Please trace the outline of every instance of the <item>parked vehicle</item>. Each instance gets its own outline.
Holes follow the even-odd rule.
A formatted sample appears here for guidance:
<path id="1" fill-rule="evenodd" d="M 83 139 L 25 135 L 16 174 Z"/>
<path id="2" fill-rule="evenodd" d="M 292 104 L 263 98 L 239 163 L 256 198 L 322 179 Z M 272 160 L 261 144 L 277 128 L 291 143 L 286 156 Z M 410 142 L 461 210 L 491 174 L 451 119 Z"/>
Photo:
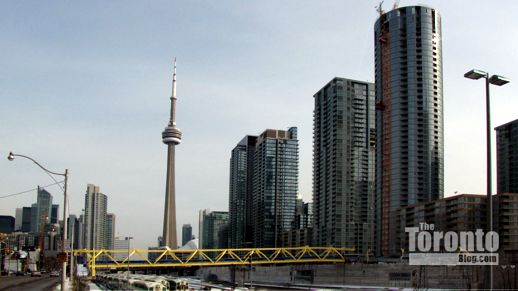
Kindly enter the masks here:
<path id="1" fill-rule="evenodd" d="M 35 271 L 31 272 L 31 277 L 41 277 L 42 275 L 40 271 Z"/>
<path id="2" fill-rule="evenodd" d="M 58 271 L 53 271 L 50 273 L 50 277 L 59 277 L 60 275 Z"/>

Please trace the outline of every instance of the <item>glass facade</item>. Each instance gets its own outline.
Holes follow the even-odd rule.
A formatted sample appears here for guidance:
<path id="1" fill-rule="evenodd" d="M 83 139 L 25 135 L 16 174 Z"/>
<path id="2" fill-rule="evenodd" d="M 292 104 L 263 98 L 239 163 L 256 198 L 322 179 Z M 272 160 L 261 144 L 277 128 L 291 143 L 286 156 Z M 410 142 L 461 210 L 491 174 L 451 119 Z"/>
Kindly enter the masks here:
<path id="1" fill-rule="evenodd" d="M 182 246 L 184 245 L 192 239 L 192 226 L 189 224 L 184 224 L 182 228 Z"/>
<path id="2" fill-rule="evenodd" d="M 295 210 L 298 188 L 298 150 L 297 127 L 292 127 L 288 131 L 278 130 L 266 130 L 258 137 L 255 150 L 254 157 L 253 190 L 253 209 L 252 213 L 254 225 L 254 247 L 276 247 L 282 245 L 282 231 L 291 229 L 295 216 Z"/>
<path id="3" fill-rule="evenodd" d="M 518 193 L 518 119 L 496 128 L 497 136 L 497 193 Z"/>
<path id="4" fill-rule="evenodd" d="M 381 255 L 401 254 L 395 239 L 398 230 L 397 225 L 398 209 L 412 204 L 443 198 L 444 177 L 443 108 L 441 21 L 439 13 L 435 9 L 424 6 L 410 6 L 393 10 L 381 15 L 375 24 L 375 68 L 376 112 L 376 217 L 377 253 Z"/>
<path id="5" fill-rule="evenodd" d="M 199 214 L 203 215 L 202 219 L 203 227 L 202 225 L 201 239 L 201 243 L 200 248 L 205 249 L 227 248 L 228 243 L 225 234 L 225 230 L 228 226 L 229 213 L 221 211 L 214 211 L 206 210 Z"/>
<path id="6" fill-rule="evenodd" d="M 14 232 L 15 226 L 15 217 L 3 215 L 0 215 L 0 233 L 3 233 L 8 234 Z"/>
<path id="7" fill-rule="evenodd" d="M 314 131 L 313 192 L 313 233 L 314 244 L 318 246 L 356 247 L 359 253 L 365 253 L 372 249 L 373 238 L 374 202 L 374 157 L 375 153 L 374 84 L 341 78 L 335 78 L 314 95 L 315 104 L 314 115 Z"/>
<path id="8" fill-rule="evenodd" d="M 67 232 L 67 236 L 69 240 L 73 241 L 73 248 L 76 249 L 82 249 L 83 247 L 83 237 L 82 239 L 83 233 L 83 228 L 82 219 L 77 217 L 77 216 L 72 214 L 70 215 L 69 216 L 67 226 L 68 230 Z"/>
<path id="9" fill-rule="evenodd" d="M 253 170 L 253 165 L 255 148 L 255 144 L 257 140 L 257 136 L 245 136 L 232 151 L 230 162 L 229 208 L 229 247 L 234 248 L 245 247 L 245 242 L 253 242 L 252 204 Z"/>
<path id="10" fill-rule="evenodd" d="M 56 224 L 58 223 L 59 211 L 59 205 L 55 204 L 53 204 L 52 207 L 50 219 L 50 224 Z"/>
<path id="11" fill-rule="evenodd" d="M 37 203 L 32 206 L 36 208 L 33 212 L 31 226 L 31 232 L 35 234 L 39 233 L 41 229 L 41 223 L 44 222 L 43 229 L 51 221 L 52 209 L 52 201 L 53 197 L 49 192 L 42 188 L 38 188 L 37 197 Z"/>
<path id="12" fill-rule="evenodd" d="M 229 247 L 235 248 L 240 247 L 250 247 L 250 243 L 257 247 L 265 247 L 282 246 L 282 232 L 292 228 L 295 218 L 295 204 L 298 188 L 298 151 L 297 128 L 293 127 L 286 131 L 268 129 L 259 136 L 245 136 L 233 150 L 230 163 L 229 226 L 228 232 L 229 238 Z"/>
<path id="13" fill-rule="evenodd" d="M 107 223 L 107 196 L 104 194 L 99 192 L 99 187 L 88 183 L 85 198 L 84 227 L 83 225 L 84 235 L 83 234 L 84 242 L 83 244 L 86 249 L 103 249 L 106 245 L 106 237 L 107 233 L 106 229 Z"/>
<path id="14" fill-rule="evenodd" d="M 32 207 L 23 207 L 22 210 L 22 224 L 21 231 L 24 232 L 30 232 L 31 230 L 32 219 L 31 215 L 32 211 Z"/>
<path id="15" fill-rule="evenodd" d="M 292 229 L 303 229 L 312 228 L 313 212 L 313 204 L 311 203 L 306 203 L 301 199 L 297 199 L 296 202 L 296 209 L 295 220 L 294 220 L 292 225 Z"/>
<path id="16" fill-rule="evenodd" d="M 114 249 L 115 230 L 116 218 L 115 214 L 109 213 L 106 216 L 105 236 L 106 236 L 105 248 L 110 250 Z"/>

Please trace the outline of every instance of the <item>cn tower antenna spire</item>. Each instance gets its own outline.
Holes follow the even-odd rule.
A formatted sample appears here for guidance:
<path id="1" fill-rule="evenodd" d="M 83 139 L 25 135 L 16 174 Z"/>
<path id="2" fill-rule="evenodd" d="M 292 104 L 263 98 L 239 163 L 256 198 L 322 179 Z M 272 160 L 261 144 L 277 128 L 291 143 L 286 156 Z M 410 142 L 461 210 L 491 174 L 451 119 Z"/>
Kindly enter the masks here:
<path id="1" fill-rule="evenodd" d="M 180 129 L 176 127 L 176 103 L 177 99 L 176 94 L 176 57 L 174 63 L 173 79 L 172 84 L 171 107 L 169 124 L 162 133 L 162 142 L 168 146 L 167 174 L 166 179 L 166 190 L 164 212 L 163 237 L 162 236 L 163 246 L 166 246 L 172 249 L 178 248 L 176 232 L 176 218 L 175 195 L 175 148 L 181 141 L 181 133 Z"/>
<path id="2" fill-rule="evenodd" d="M 173 74 L 172 89 L 171 102 L 171 106 L 170 119 L 169 126 L 175 126 L 176 124 L 176 102 L 177 98 L 176 93 L 176 56 L 174 59 L 174 69 Z"/>

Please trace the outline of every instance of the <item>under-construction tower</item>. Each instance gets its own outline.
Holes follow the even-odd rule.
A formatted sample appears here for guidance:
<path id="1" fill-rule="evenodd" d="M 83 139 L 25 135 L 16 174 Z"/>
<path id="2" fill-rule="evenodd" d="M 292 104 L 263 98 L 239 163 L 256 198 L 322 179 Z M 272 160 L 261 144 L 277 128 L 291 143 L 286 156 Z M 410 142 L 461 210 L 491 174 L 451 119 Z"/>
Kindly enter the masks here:
<path id="1" fill-rule="evenodd" d="M 398 224 L 399 208 L 420 202 L 443 198 L 443 110 L 441 28 L 440 16 L 434 8 L 423 6 L 410 6 L 395 9 L 385 13 L 379 8 L 380 16 L 375 24 L 375 73 L 376 107 L 376 231 L 377 253 L 382 256 L 400 254 L 400 237 L 405 234 Z"/>

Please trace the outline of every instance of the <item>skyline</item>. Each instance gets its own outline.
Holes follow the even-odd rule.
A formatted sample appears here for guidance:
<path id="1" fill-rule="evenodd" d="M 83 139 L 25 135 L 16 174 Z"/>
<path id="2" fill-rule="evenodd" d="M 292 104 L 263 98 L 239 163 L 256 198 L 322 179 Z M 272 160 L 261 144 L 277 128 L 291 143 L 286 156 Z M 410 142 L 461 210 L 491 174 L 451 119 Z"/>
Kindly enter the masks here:
<path id="1" fill-rule="evenodd" d="M 4 121 L 0 124 L 0 174 L 5 182 L 0 185 L 0 197 L 51 183 L 50 178 L 28 161 L 17 160 L 10 162 L 5 158 L 10 151 L 31 156 L 51 170 L 59 172 L 70 169 L 70 213 L 80 215 L 87 183 L 98 184 L 109 199 L 109 209 L 118 216 L 116 235 L 135 237 L 136 247 L 154 246 L 161 232 L 166 170 L 166 154 L 159 136 L 169 112 L 169 100 L 173 57 L 178 57 L 178 122 L 186 134 L 177 153 L 177 225 L 191 224 L 196 235 L 198 210 L 207 208 L 223 211 L 228 209 L 228 180 L 231 150 L 242 136 L 259 132 L 267 128 L 298 127 L 300 148 L 299 192 L 306 202 L 312 199 L 312 125 L 313 95 L 334 76 L 374 82 L 374 23 L 378 15 L 374 8 L 378 1 L 356 4 L 331 1 L 325 3 L 273 2 L 244 4 L 234 1 L 219 3 L 162 1 L 151 7 L 135 1 L 126 6 L 115 3 L 94 2 L 89 4 L 57 5 L 27 2 L 10 5 L 2 3 L 1 31 L 6 37 L 0 40 L 2 49 L 0 84 L 1 115 Z M 510 0 L 495 8 L 484 2 L 460 1 L 449 3 L 422 1 L 438 10 L 442 17 L 443 40 L 445 155 L 445 198 L 455 193 L 485 194 L 485 124 L 484 83 L 465 79 L 462 74 L 474 68 L 509 77 L 511 83 L 503 87 L 492 87 L 492 128 L 517 119 L 518 98 L 513 96 L 518 69 L 510 66 L 518 61 L 514 52 L 517 42 L 509 37 L 518 33 L 518 22 L 512 12 L 518 5 Z M 14 215 L 15 207 L 30 206 L 36 195 L 28 194 L 1 199 L 0 214 Z M 61 206 L 63 198 L 57 186 L 47 189 Z M 483 27 L 474 27 L 472 23 L 489 18 Z M 400 7 L 418 4 L 414 1 L 401 1 Z M 136 214 L 146 215 L 147 219 L 137 219 Z M 495 136 L 493 132 L 493 154 L 495 158 Z M 496 169 L 493 165 L 493 181 L 496 181 Z M 392 3 L 384 3 L 387 12 Z M 150 199 L 143 206 L 142 199 Z"/>

